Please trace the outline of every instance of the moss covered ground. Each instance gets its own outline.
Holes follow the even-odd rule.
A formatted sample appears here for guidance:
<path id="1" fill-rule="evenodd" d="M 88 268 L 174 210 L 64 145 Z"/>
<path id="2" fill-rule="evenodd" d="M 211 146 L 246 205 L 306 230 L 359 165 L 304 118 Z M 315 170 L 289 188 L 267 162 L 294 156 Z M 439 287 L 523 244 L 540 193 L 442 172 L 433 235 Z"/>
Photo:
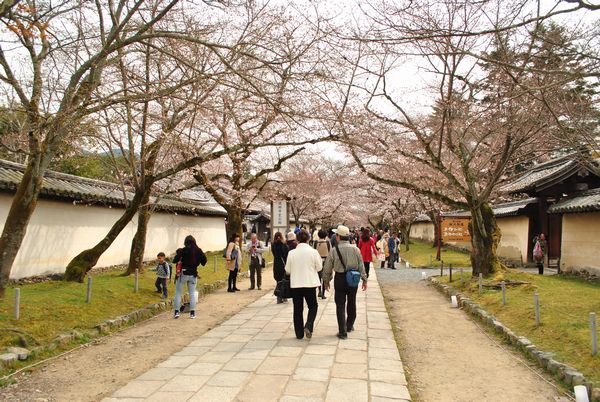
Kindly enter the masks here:
<path id="1" fill-rule="evenodd" d="M 409 251 L 404 251 L 404 245 L 400 245 L 400 258 L 409 262 L 411 266 L 416 268 L 429 267 L 439 268 L 441 263 L 435 259 L 437 251 L 437 248 L 433 247 L 432 243 L 428 243 L 412 240 L 409 246 Z M 446 267 L 451 264 L 455 267 L 470 267 L 471 263 L 469 254 L 442 247 L 441 252 L 441 259 Z"/>
<path id="2" fill-rule="evenodd" d="M 144 271 L 139 276 L 139 291 L 134 293 L 134 275 L 123 276 L 124 270 L 114 270 L 96 273 L 91 270 L 92 284 L 92 292 L 91 303 L 86 303 L 87 283 L 60 281 L 51 281 L 11 286 L 7 288 L 6 297 L 0 304 L 0 354 L 7 346 L 18 346 L 19 339 L 14 332 L 5 330 L 9 328 L 24 332 L 30 346 L 47 344 L 59 334 L 76 330 L 83 333 L 105 320 L 120 316 L 162 300 L 162 295 L 155 292 L 154 282 L 156 278 L 155 263 L 145 265 Z M 225 262 L 221 252 L 207 253 L 208 261 L 206 266 L 200 268 L 199 288 L 203 284 L 209 284 L 228 277 L 228 272 L 225 268 Z M 20 288 L 20 320 L 15 320 L 13 316 L 15 287 Z M 52 351 L 45 351 L 34 358 L 37 360 L 57 354 L 78 342 Z M 168 284 L 169 298 L 173 297 L 176 286 L 172 282 Z M 272 260 L 271 253 L 266 253 L 267 262 Z M 0 368 L 0 375 L 5 375 L 8 371 Z M 79 343 L 88 341 L 90 337 L 84 337 Z"/>

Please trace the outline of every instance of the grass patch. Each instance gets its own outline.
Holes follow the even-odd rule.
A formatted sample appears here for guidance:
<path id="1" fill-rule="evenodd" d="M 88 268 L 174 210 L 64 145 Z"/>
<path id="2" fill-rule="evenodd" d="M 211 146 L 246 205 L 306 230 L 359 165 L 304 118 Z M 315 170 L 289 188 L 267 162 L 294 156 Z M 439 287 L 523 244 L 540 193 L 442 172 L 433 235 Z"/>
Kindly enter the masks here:
<path id="1" fill-rule="evenodd" d="M 477 280 L 471 281 L 471 273 L 466 273 L 467 280 L 463 286 L 455 279 L 452 285 L 481 305 L 486 310 L 518 334 L 527 337 L 541 350 L 554 353 L 557 359 L 580 370 L 586 377 L 597 385 L 600 384 L 600 355 L 593 357 L 591 353 L 591 338 L 589 320 L 589 312 L 600 312 L 600 284 L 588 282 L 578 277 L 562 276 L 541 276 L 508 270 L 502 277 L 507 280 L 516 280 L 530 282 L 530 284 L 507 288 L 507 306 L 502 306 L 501 290 L 486 290 L 479 296 Z M 534 294 L 537 290 L 539 295 L 542 326 L 535 328 Z M 449 281 L 446 276 L 442 281 Z"/>
<path id="2" fill-rule="evenodd" d="M 414 240 L 411 240 L 409 252 L 404 251 L 404 245 L 400 245 L 400 257 L 404 260 L 408 261 L 413 267 L 428 267 L 430 266 L 438 268 L 440 267 L 440 261 L 435 260 L 437 249 L 431 245 L 433 244 Z M 470 254 L 448 249 L 442 246 L 441 253 L 441 259 L 446 267 L 451 264 L 455 267 L 471 267 Z M 430 263 L 430 257 L 431 259 L 431 266 Z"/>
<path id="3" fill-rule="evenodd" d="M 121 270 L 98 273 L 90 273 L 93 279 L 91 303 L 86 304 L 87 283 L 81 283 L 61 281 L 52 281 L 8 287 L 5 299 L 0 306 L 0 328 L 15 328 L 32 336 L 42 345 L 46 344 L 61 333 L 77 330 L 84 332 L 94 327 L 102 321 L 123 315 L 152 303 L 160 302 L 163 297 L 155 292 L 154 282 L 156 278 L 155 268 L 157 264 L 148 264 L 139 276 L 139 292 L 134 294 L 134 275 L 124 277 Z M 199 269 L 200 278 L 197 287 L 201 288 L 203 284 L 210 284 L 222 279 L 227 279 L 228 274 L 222 252 L 209 252 L 207 265 Z M 5 347 L 17 345 L 19 339 L 11 333 L 0 330 L 0 354 Z M 13 316 L 14 306 L 14 287 L 20 287 L 21 297 L 20 320 L 15 320 Z M 57 354 L 62 350 L 56 350 L 35 355 L 36 360 Z M 175 284 L 169 283 L 169 298 L 173 298 L 175 291 Z M 16 368 L 32 363 L 31 359 L 26 362 L 20 362 Z M 267 261 L 272 261 L 271 253 L 265 253 Z M 242 269 L 247 270 L 247 258 Z M 6 375 L 9 371 L 0 371 L 0 375 Z"/>

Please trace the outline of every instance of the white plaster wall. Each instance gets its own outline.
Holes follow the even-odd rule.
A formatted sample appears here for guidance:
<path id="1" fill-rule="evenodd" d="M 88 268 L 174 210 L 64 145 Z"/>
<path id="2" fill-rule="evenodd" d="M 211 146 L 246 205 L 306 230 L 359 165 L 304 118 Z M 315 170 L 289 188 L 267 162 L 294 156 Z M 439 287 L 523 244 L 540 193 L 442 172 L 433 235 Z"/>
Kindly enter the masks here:
<path id="1" fill-rule="evenodd" d="M 112 225 L 123 213 L 123 209 L 115 208 L 76 205 L 61 201 L 52 201 L 40 199 L 32 217 L 23 243 L 16 258 L 11 274 L 11 278 L 17 278 L 63 272 L 68 262 L 76 255 L 85 249 L 93 246 L 104 237 Z M 144 259 L 153 259 L 160 250 L 168 254 L 173 253 L 175 249 L 182 246 L 184 237 L 189 234 L 193 235 L 202 249 L 206 251 L 221 250 L 226 244 L 224 217 L 196 217 L 188 215 L 178 215 L 167 213 L 155 213 L 150 220 Z M 135 217 L 100 259 L 97 266 L 106 266 L 126 263 L 129 257 L 129 253 L 137 222 Z M 5 222 L 12 197 L 6 194 L 0 194 L 0 221 Z"/>
<path id="2" fill-rule="evenodd" d="M 600 275 L 600 261 L 598 258 L 598 250 L 600 250 L 600 213 L 580 213 L 576 214 L 564 214 L 562 220 L 561 268 L 566 271 L 578 271 L 584 269 L 596 275 Z"/>
<path id="3" fill-rule="evenodd" d="M 526 259 L 528 240 L 529 218 L 525 216 L 501 217 L 496 219 L 501 232 L 501 238 L 497 252 L 500 257 L 513 261 L 520 262 L 522 257 L 524 262 Z M 468 250 L 472 250 L 472 244 L 469 242 L 447 242 L 451 245 Z"/>
<path id="4" fill-rule="evenodd" d="M 498 248 L 498 255 L 509 260 L 518 261 L 527 261 L 528 238 L 529 232 L 529 218 L 526 216 L 513 216 L 511 217 L 505 217 L 497 218 L 497 223 L 501 231 L 501 239 Z"/>
<path id="5" fill-rule="evenodd" d="M 410 238 L 414 238 L 426 241 L 434 241 L 434 227 L 433 223 L 429 222 L 416 222 L 411 225 L 410 234 Z"/>

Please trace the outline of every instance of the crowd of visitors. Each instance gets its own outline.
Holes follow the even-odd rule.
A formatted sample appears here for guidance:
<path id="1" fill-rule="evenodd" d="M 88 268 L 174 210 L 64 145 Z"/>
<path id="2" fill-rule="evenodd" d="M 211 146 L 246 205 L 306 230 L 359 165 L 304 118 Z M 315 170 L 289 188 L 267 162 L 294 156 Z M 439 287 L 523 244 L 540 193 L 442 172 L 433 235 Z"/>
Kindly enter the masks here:
<path id="1" fill-rule="evenodd" d="M 387 230 L 372 233 L 369 228 L 351 230 L 343 224 L 329 231 L 316 229 L 311 233 L 301 226 L 286 234 L 279 232 L 274 234 L 270 249 L 273 256 L 273 278 L 277 284 L 275 293 L 278 304 L 285 303 L 291 297 L 293 304 L 293 323 L 297 339 L 312 338 L 318 307 L 318 298 L 325 299 L 333 281 L 334 296 L 338 326 L 337 336 L 341 339 L 348 339 L 348 333 L 353 331 L 357 313 L 356 299 L 359 286 L 366 292 L 371 265 L 377 259 L 381 260 L 380 268 L 394 268 L 398 260 L 399 242 L 397 233 L 390 234 Z M 158 254 L 157 278 L 155 284 L 157 290 L 164 298 L 168 297 L 167 284 L 173 275 L 175 284 L 174 318 L 178 318 L 188 305 L 191 318 L 195 318 L 197 299 L 196 285 L 198 277 L 198 267 L 206 265 L 208 259 L 192 235 L 185 237 L 184 246 L 177 250 L 174 259 L 175 271 L 168 262 L 163 251 Z M 243 249 L 247 252 L 250 284 L 249 290 L 262 289 L 262 271 L 266 264 L 264 254 L 268 249 L 258 238 L 253 230 Z M 240 234 L 232 234 L 223 253 L 229 273 L 227 292 L 234 293 L 241 290 L 237 287 L 237 278 L 243 264 Z M 304 322 L 304 303 L 308 306 L 307 318 Z M 189 296 L 185 303 L 184 293 L 186 285 Z"/>

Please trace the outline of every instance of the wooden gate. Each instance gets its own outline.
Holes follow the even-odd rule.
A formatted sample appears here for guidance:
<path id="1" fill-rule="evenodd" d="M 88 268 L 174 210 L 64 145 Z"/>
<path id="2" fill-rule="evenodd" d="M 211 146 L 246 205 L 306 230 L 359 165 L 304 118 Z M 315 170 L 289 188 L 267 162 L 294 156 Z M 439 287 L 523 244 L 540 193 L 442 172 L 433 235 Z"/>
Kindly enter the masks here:
<path id="1" fill-rule="evenodd" d="M 548 259 L 556 259 L 560 258 L 561 254 L 561 248 L 562 226 L 562 215 L 558 214 L 548 214 L 548 233 L 547 237 L 548 249 Z"/>

